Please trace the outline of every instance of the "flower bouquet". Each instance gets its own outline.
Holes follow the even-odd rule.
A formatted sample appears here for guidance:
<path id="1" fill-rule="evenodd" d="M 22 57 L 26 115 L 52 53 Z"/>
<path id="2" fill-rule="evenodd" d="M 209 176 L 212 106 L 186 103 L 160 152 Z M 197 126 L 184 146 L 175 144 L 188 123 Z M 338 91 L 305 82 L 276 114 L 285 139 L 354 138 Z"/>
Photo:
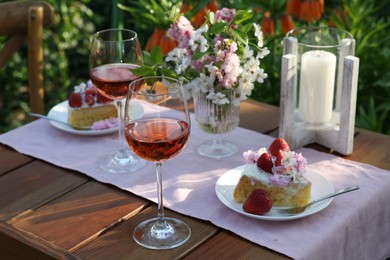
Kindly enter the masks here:
<path id="1" fill-rule="evenodd" d="M 253 16 L 251 11 L 223 8 L 215 12 L 209 12 L 203 25 L 196 29 L 185 16 L 181 16 L 169 27 L 168 36 L 177 42 L 178 46 L 164 56 L 159 48 L 155 48 L 149 53 L 145 53 L 143 66 L 133 69 L 133 73 L 140 76 L 161 75 L 177 78 L 182 81 L 188 97 L 194 96 L 196 121 L 203 130 L 209 133 L 219 134 L 231 131 L 239 124 L 239 103 L 249 97 L 256 84 L 263 83 L 267 76 L 264 70 L 260 67 L 262 59 L 269 54 L 269 50 L 264 45 L 263 34 L 259 25 L 250 21 Z M 228 152 L 228 144 L 218 140 L 213 140 L 204 151 L 198 146 L 198 152 L 208 157 L 219 158 L 229 156 L 237 151 L 236 146 L 230 144 L 232 149 Z"/>
<path id="2" fill-rule="evenodd" d="M 163 75 L 178 78 L 182 80 L 186 89 L 191 95 L 198 90 L 208 94 L 208 98 L 217 104 L 223 104 L 229 102 L 221 92 L 225 90 L 234 90 L 235 94 L 233 101 L 235 105 L 250 96 L 256 82 L 262 83 L 267 76 L 264 70 L 260 67 L 262 59 L 269 54 L 269 50 L 264 45 L 263 34 L 259 25 L 251 22 L 245 23 L 252 18 L 253 12 L 224 8 L 207 14 L 206 22 L 196 30 L 185 16 L 181 16 L 173 23 L 168 31 L 170 37 L 177 41 L 178 46 L 164 57 L 159 48 L 153 49 L 151 53 L 144 53 L 144 66 L 132 70 L 138 76 L 153 75 Z"/>

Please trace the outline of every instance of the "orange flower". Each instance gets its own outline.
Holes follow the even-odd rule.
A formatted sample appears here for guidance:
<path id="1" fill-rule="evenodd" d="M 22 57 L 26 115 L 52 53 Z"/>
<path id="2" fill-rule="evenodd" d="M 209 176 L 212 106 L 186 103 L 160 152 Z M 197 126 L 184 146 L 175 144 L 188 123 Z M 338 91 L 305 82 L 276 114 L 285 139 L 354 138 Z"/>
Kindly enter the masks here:
<path id="1" fill-rule="evenodd" d="M 197 28 L 201 26 L 205 22 L 207 13 L 210 11 L 215 12 L 218 10 L 217 2 L 215 0 L 208 3 L 207 3 L 205 7 L 197 12 L 190 20 L 194 27 Z M 188 3 L 183 3 L 183 4 L 180 11 L 181 13 L 185 13 L 189 11 L 194 7 Z"/>
<path id="2" fill-rule="evenodd" d="M 321 17 L 324 9 L 324 4 L 323 0 L 307 0 L 303 2 L 302 1 L 300 12 L 300 18 L 301 20 L 305 20 L 309 23 L 310 23 L 314 20 L 318 21 Z"/>
<path id="3" fill-rule="evenodd" d="M 191 10 L 192 9 L 192 5 L 186 2 L 183 2 L 181 7 L 180 12 L 184 14 L 185 13 Z"/>
<path id="4" fill-rule="evenodd" d="M 155 29 L 153 33 L 148 40 L 146 45 L 145 48 L 146 51 L 151 52 L 154 47 L 159 46 L 161 50 L 164 55 L 166 54 L 177 46 L 177 43 L 166 35 L 166 31 L 162 29 Z"/>
<path id="5" fill-rule="evenodd" d="M 213 1 L 209 2 L 206 6 L 206 9 L 207 7 L 210 11 L 215 12 L 218 10 L 218 6 L 217 1 Z"/>
<path id="6" fill-rule="evenodd" d="M 265 35 L 270 35 L 274 36 L 275 34 L 275 26 L 274 21 L 270 16 L 270 12 L 268 11 L 266 11 L 264 15 L 264 17 L 261 23 L 261 27 L 264 34 Z"/>
<path id="7" fill-rule="evenodd" d="M 294 28 L 295 28 L 295 25 L 291 16 L 292 15 L 290 15 L 286 13 L 280 17 L 280 20 L 282 28 L 283 33 L 285 34 Z"/>
<path id="8" fill-rule="evenodd" d="M 321 16 L 324 12 L 324 0 L 318 0 L 320 8 L 320 10 Z"/>
<path id="9" fill-rule="evenodd" d="M 155 29 L 153 33 L 149 38 L 146 44 L 145 49 L 145 50 L 149 52 L 156 46 L 158 46 L 159 42 L 161 38 L 166 32 L 165 30 L 159 29 Z"/>
<path id="10" fill-rule="evenodd" d="M 301 16 L 300 15 L 301 4 L 301 0 L 288 0 L 287 3 L 287 14 L 293 15 L 297 17 Z"/>
<path id="11" fill-rule="evenodd" d="M 175 40 L 171 39 L 168 35 L 164 34 L 161 38 L 159 42 L 159 47 L 160 47 L 163 54 L 164 55 L 165 55 L 175 48 L 176 48 L 178 44 L 177 43 Z"/>

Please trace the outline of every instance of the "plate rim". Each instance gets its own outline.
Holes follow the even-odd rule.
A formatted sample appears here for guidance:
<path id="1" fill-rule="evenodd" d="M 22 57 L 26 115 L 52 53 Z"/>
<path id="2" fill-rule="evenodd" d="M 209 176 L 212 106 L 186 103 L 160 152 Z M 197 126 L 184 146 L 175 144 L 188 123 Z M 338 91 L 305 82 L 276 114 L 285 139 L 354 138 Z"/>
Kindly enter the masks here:
<path id="1" fill-rule="evenodd" d="M 118 127 L 100 130 L 81 130 L 75 129 L 54 121 L 49 121 L 51 125 L 60 130 L 69 133 L 79 135 L 90 135 L 88 136 L 104 135 L 113 133 L 118 132 Z M 58 112 L 59 113 L 63 113 L 63 116 L 67 118 L 68 114 L 68 99 L 57 104 L 50 109 L 47 116 L 62 120 L 57 117 Z M 58 111 L 59 108 L 64 109 L 64 111 Z"/>
<path id="2" fill-rule="evenodd" d="M 333 200 L 333 198 L 324 201 L 315 206 L 310 209 L 296 215 L 288 216 L 279 214 L 275 215 L 272 215 L 277 207 L 273 207 L 270 212 L 264 215 L 259 215 L 248 213 L 242 210 L 242 208 L 238 209 L 234 207 L 234 204 L 238 204 L 242 205 L 242 203 L 236 203 L 232 197 L 230 201 L 220 192 L 221 188 L 220 182 L 230 174 L 236 174 L 241 176 L 242 171 L 246 165 L 244 164 L 226 171 L 219 177 L 215 185 L 215 189 L 216 195 L 223 205 L 224 205 L 228 208 L 242 215 L 256 219 L 271 221 L 285 221 L 303 218 L 319 212 L 323 210 L 330 205 Z M 312 174 L 313 177 L 322 179 L 322 184 L 326 184 L 329 193 L 334 192 L 334 188 L 332 184 L 325 176 L 321 175 L 318 171 L 311 169 L 307 168 L 307 172 L 305 175 L 308 179 L 312 179 L 307 175 Z M 236 183 L 231 186 L 233 190 L 233 188 L 238 183 Z M 315 182 L 316 187 L 319 183 Z M 237 178 L 237 176 L 228 176 L 233 177 Z M 320 194 L 321 196 L 326 194 Z M 313 189 L 312 192 L 313 195 Z"/>

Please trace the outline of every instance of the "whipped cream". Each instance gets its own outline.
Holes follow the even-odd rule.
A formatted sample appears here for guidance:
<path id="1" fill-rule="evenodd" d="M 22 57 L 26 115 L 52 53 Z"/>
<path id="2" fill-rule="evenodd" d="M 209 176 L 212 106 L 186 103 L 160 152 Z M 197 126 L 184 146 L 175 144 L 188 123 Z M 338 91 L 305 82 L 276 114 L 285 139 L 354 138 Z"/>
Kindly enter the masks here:
<path id="1" fill-rule="evenodd" d="M 264 171 L 257 166 L 257 160 L 263 153 L 267 152 L 267 148 L 262 148 L 256 151 L 251 149 L 243 153 L 243 156 L 247 164 L 242 174 L 247 176 L 252 180 L 261 182 L 266 185 L 273 184 L 279 186 L 286 187 L 290 182 L 297 183 L 305 182 L 307 180 L 302 176 L 306 171 L 306 166 L 307 162 L 305 157 L 301 153 L 297 153 L 293 151 L 282 151 L 283 156 L 281 160 L 281 166 L 275 166 L 276 157 L 272 157 L 272 161 L 274 165 L 272 168 L 272 173 L 268 173 Z"/>
<path id="2" fill-rule="evenodd" d="M 258 168 L 256 164 L 247 164 L 243 172 L 243 175 L 245 175 L 251 179 L 254 180 L 261 182 L 264 184 L 268 184 L 271 182 L 269 177 L 267 173 Z"/>

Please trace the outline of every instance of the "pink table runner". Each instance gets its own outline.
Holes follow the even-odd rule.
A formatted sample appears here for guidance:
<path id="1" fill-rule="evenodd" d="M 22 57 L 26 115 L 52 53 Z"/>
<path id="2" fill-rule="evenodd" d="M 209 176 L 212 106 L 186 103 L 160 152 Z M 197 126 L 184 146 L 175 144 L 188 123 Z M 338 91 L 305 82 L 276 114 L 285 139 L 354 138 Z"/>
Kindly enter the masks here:
<path id="1" fill-rule="evenodd" d="M 215 184 L 218 178 L 228 170 L 244 164 L 242 153 L 249 148 L 257 149 L 268 145 L 273 141 L 271 137 L 241 128 L 236 129 L 225 137 L 239 145 L 239 152 L 234 156 L 219 160 L 207 159 L 197 154 L 196 145 L 212 138 L 200 130 L 194 122 L 188 145 L 179 156 L 165 163 L 163 170 L 164 202 L 166 207 L 186 215 L 209 221 L 220 227 L 231 231 L 251 241 L 296 259 L 384 259 L 390 256 L 390 172 L 368 165 L 346 160 L 310 149 L 299 149 L 308 160 L 308 167 L 319 172 L 333 184 L 335 190 L 359 184 L 360 190 L 335 198 L 325 210 L 302 219 L 279 222 L 259 220 L 246 217 L 229 209 L 218 200 L 215 193 Z M 151 162 L 144 168 L 137 172 L 126 174 L 115 174 L 104 172 L 97 167 L 96 160 L 100 155 L 117 149 L 117 134 L 98 136 L 81 136 L 69 134 L 55 128 L 47 121 L 38 120 L 24 126 L 4 134 L 0 135 L 0 142 L 10 146 L 20 152 L 65 168 L 76 170 L 101 182 L 111 184 L 156 202 L 156 183 L 154 166 Z"/>

